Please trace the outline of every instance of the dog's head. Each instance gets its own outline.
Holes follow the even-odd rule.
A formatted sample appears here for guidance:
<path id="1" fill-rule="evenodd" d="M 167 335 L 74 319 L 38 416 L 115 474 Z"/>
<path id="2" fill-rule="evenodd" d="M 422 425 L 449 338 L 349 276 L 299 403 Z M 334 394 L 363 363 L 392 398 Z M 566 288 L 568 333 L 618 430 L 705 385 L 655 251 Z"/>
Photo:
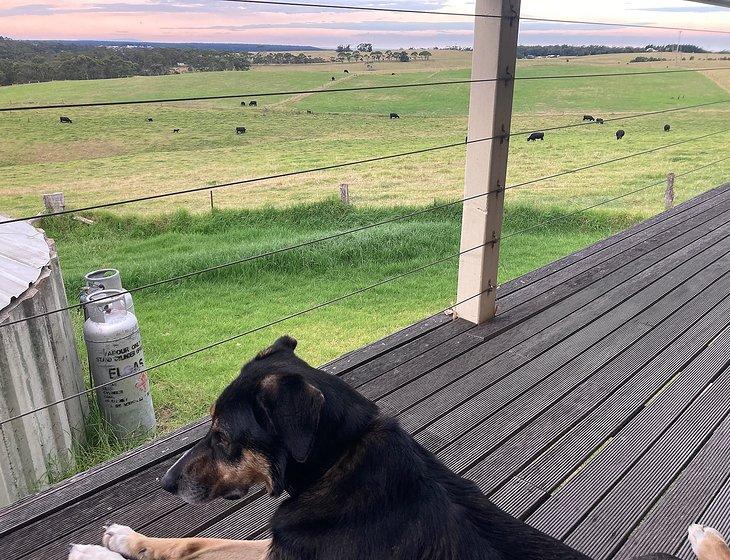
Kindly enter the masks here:
<path id="1" fill-rule="evenodd" d="M 175 464 L 168 471 L 161 482 L 164 488 L 190 502 L 203 502 L 218 498 L 237 499 L 244 497 L 252 485 L 261 484 L 275 497 L 287 489 L 287 477 L 298 466 L 303 468 L 310 459 L 320 431 L 328 435 L 319 442 L 318 455 L 326 454 L 328 447 L 333 447 L 357 415 L 357 409 L 372 411 L 369 407 L 378 410 L 338 378 L 312 368 L 294 354 L 297 341 L 289 337 L 282 337 L 243 367 L 239 376 L 224 390 L 212 408 L 212 423 L 209 432 Z M 354 414 L 347 414 L 348 407 Z"/>

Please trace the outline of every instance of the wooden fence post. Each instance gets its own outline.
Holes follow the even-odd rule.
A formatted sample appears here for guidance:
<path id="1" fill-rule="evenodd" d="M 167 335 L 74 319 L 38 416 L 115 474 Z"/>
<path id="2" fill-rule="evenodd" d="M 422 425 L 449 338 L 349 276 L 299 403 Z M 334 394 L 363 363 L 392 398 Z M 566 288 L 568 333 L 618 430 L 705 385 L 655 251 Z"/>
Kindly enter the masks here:
<path id="1" fill-rule="evenodd" d="M 65 210 L 65 200 L 63 192 L 55 192 L 57 193 L 43 194 L 42 198 L 46 212 L 46 213 L 50 214 L 54 214 Z"/>
<path id="2" fill-rule="evenodd" d="M 665 198 L 664 196 L 666 210 L 673 208 L 674 204 L 675 191 L 674 190 L 675 179 L 676 177 L 674 173 L 669 173 L 667 177 L 667 183 L 665 191 Z"/>
<path id="3" fill-rule="evenodd" d="M 457 301 L 454 311 L 457 316 L 475 323 L 482 323 L 496 314 L 495 302 L 503 210 L 512 109 L 520 8 L 520 0 L 476 0 L 476 14 L 502 15 L 498 18 L 476 17 L 471 79 L 497 79 L 492 82 L 476 82 L 471 84 L 467 154 L 464 199 L 462 224 Z M 493 140 L 478 141 L 493 136 Z"/>
<path id="4" fill-rule="evenodd" d="M 345 204 L 350 204 L 349 185 L 344 183 L 340 184 L 339 191 L 340 189 L 340 194 L 341 202 Z"/>

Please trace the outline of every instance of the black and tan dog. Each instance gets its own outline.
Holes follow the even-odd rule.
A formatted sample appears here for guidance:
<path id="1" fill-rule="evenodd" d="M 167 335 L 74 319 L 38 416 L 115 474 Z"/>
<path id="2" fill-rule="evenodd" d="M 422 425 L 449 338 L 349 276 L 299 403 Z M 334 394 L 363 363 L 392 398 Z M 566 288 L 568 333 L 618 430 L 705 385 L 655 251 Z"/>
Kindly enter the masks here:
<path id="1" fill-rule="evenodd" d="M 120 556 L 136 560 L 567 560 L 588 560 L 585 556 L 501 511 L 482 494 L 475 484 L 451 472 L 401 428 L 396 420 L 381 413 L 378 407 L 335 376 L 313 368 L 293 354 L 297 341 L 285 336 L 245 366 L 236 380 L 225 389 L 213 407 L 211 431 L 167 472 L 162 482 L 164 488 L 193 504 L 220 498 L 237 499 L 245 496 L 251 486 L 261 483 L 271 495 L 290 494 L 273 515 L 271 541 L 229 541 L 205 539 L 153 539 L 116 524 L 107 528 L 103 538 L 104 547 L 73 545 L 69 560 L 120 560 Z"/>

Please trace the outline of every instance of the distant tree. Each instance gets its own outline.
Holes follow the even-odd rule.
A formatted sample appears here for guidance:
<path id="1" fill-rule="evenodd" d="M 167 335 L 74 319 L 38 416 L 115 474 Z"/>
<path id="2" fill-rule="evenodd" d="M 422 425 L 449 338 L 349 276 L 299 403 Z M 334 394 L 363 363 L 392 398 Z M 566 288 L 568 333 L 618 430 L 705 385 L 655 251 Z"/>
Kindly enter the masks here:
<path id="1" fill-rule="evenodd" d="M 401 51 L 398 56 L 398 61 L 403 62 L 409 62 L 410 60 L 410 58 L 407 52 L 403 51 Z"/>
<path id="2" fill-rule="evenodd" d="M 372 57 L 376 59 L 375 60 L 379 61 L 382 60 L 383 56 L 383 53 L 380 51 L 373 51 L 371 54 Z"/>
<path id="3" fill-rule="evenodd" d="M 372 52 L 373 48 L 372 44 L 370 43 L 361 43 L 357 45 L 357 50 L 363 52 Z"/>
<path id="4" fill-rule="evenodd" d="M 429 60 L 432 55 L 432 53 L 426 50 L 422 50 L 419 54 L 420 57 L 425 60 Z"/>

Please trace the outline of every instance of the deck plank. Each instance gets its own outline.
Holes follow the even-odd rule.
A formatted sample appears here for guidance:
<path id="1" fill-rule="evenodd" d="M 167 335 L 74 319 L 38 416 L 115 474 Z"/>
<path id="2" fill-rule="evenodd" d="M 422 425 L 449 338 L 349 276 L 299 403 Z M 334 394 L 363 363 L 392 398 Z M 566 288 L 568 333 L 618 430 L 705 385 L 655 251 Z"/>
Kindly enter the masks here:
<path id="1" fill-rule="evenodd" d="M 730 299 L 725 296 L 721 303 L 713 308 L 637 372 L 642 374 L 623 378 L 624 371 L 635 359 L 629 352 L 606 365 L 603 375 L 569 393 L 552 408 L 502 445 L 478 467 L 491 473 L 492 484 L 499 489 L 490 496 L 495 503 L 513 515 L 524 518 L 546 497 L 636 414 L 720 332 L 730 324 Z M 703 299 L 695 298 L 695 310 L 686 309 L 672 322 L 679 323 L 692 319 L 695 312 L 703 313 Z M 646 343 L 646 348 L 636 348 L 635 352 L 640 356 L 662 342 L 655 340 Z M 499 485 L 510 475 L 517 479 L 514 484 Z M 710 307 L 717 298 L 713 298 L 707 302 Z M 666 330 L 656 331 L 660 338 Z"/>
<path id="2" fill-rule="evenodd" d="M 606 445 L 601 453 L 591 461 L 528 518 L 528 522 L 536 527 L 562 539 L 566 538 L 585 517 L 590 514 L 595 504 L 613 488 L 632 465 L 641 459 L 642 455 L 673 425 L 686 409 L 691 408 L 698 420 L 704 419 L 701 407 L 692 405 L 699 399 L 704 404 L 708 397 L 702 398 L 708 386 L 725 367 L 730 356 L 730 331 L 725 330 L 713 344 L 705 349 L 656 399 L 653 403 L 636 416 Z M 718 398 L 722 405 L 716 408 L 727 410 L 728 404 L 726 399 Z"/>

